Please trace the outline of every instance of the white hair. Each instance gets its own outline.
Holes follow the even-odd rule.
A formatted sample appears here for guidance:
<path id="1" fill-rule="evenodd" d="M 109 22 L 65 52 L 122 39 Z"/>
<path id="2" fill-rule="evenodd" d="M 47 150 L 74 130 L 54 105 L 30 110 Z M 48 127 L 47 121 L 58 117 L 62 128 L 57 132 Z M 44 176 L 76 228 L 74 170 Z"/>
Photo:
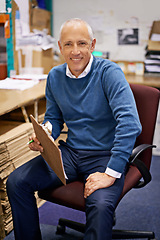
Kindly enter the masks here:
<path id="1" fill-rule="evenodd" d="M 93 31 L 90 25 L 85 21 L 79 18 L 73 18 L 71 19 L 70 19 L 66 21 L 61 25 L 59 35 L 59 42 L 61 39 L 61 34 L 63 29 L 66 24 L 71 23 L 77 22 L 82 23 L 84 23 L 86 26 L 87 27 L 91 42 L 93 40 L 94 36 L 93 35 Z"/>

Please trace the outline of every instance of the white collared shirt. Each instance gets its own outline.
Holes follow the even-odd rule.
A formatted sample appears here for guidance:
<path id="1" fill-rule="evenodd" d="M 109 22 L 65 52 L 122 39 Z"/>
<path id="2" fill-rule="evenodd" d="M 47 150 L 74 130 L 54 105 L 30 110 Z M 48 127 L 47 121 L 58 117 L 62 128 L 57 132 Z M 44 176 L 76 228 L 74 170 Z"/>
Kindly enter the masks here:
<path id="1" fill-rule="evenodd" d="M 85 77 L 89 72 L 90 71 L 93 60 L 93 56 L 91 53 L 91 57 L 90 60 L 88 64 L 84 70 L 78 77 L 79 78 Z M 75 78 L 77 77 L 73 75 L 70 70 L 68 66 L 68 65 L 67 63 L 66 71 L 66 75 L 71 78 Z"/>
<path id="2" fill-rule="evenodd" d="M 93 56 L 91 53 L 91 57 L 90 60 L 88 64 L 84 70 L 78 77 L 79 78 L 85 77 L 89 72 L 90 71 L 93 60 Z M 107 167 L 105 173 L 111 176 L 116 178 L 120 178 L 121 177 L 121 173 L 118 172 L 111 169 Z M 72 74 L 68 66 L 68 65 L 67 63 L 66 71 L 66 75 L 71 78 L 76 78 L 76 76 Z"/>

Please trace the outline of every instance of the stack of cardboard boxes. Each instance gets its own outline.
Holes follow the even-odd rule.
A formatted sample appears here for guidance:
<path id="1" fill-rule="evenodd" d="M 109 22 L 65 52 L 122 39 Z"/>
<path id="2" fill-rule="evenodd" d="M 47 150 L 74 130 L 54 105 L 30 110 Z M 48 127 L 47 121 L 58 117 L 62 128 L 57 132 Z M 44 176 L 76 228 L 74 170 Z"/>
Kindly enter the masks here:
<path id="1" fill-rule="evenodd" d="M 30 150 L 27 146 L 28 139 L 31 134 L 33 130 L 32 125 L 31 123 L 24 123 L 9 121 L 1 121 L 0 124 L 0 236 L 4 236 L 8 234 L 13 228 L 12 216 L 11 209 L 8 199 L 6 191 L 6 182 L 11 172 L 15 169 L 31 159 L 39 154 L 40 153 L 30 151 Z M 4 239 L 2 238 L 0 237 L 0 239 Z"/>

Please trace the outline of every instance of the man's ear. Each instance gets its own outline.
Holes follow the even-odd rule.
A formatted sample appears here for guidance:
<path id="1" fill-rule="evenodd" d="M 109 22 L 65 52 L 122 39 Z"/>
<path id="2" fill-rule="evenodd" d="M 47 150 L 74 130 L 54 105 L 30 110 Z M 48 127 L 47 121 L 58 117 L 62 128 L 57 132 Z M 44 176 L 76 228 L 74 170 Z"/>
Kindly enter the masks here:
<path id="1" fill-rule="evenodd" d="M 91 47 L 91 52 L 93 52 L 95 48 L 96 43 L 96 39 L 95 38 L 92 40 Z"/>
<path id="2" fill-rule="evenodd" d="M 60 41 L 58 41 L 58 43 L 59 49 L 62 55 L 63 55 L 62 47 Z"/>

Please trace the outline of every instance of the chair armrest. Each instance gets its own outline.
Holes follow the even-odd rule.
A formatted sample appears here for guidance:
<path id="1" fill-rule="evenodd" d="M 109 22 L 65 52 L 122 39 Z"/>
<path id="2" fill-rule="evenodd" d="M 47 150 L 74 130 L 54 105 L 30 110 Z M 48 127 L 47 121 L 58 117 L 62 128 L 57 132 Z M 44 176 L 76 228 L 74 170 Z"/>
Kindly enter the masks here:
<path id="1" fill-rule="evenodd" d="M 150 173 L 147 167 L 146 166 L 138 157 L 141 153 L 147 149 L 156 147 L 155 145 L 143 144 L 138 146 L 134 149 L 133 149 L 131 157 L 130 155 L 129 164 L 137 167 L 140 172 L 142 176 L 143 180 L 140 180 L 138 184 L 134 187 L 136 188 L 140 188 L 143 187 L 148 184 L 151 180 L 151 178 L 152 178 Z"/>

